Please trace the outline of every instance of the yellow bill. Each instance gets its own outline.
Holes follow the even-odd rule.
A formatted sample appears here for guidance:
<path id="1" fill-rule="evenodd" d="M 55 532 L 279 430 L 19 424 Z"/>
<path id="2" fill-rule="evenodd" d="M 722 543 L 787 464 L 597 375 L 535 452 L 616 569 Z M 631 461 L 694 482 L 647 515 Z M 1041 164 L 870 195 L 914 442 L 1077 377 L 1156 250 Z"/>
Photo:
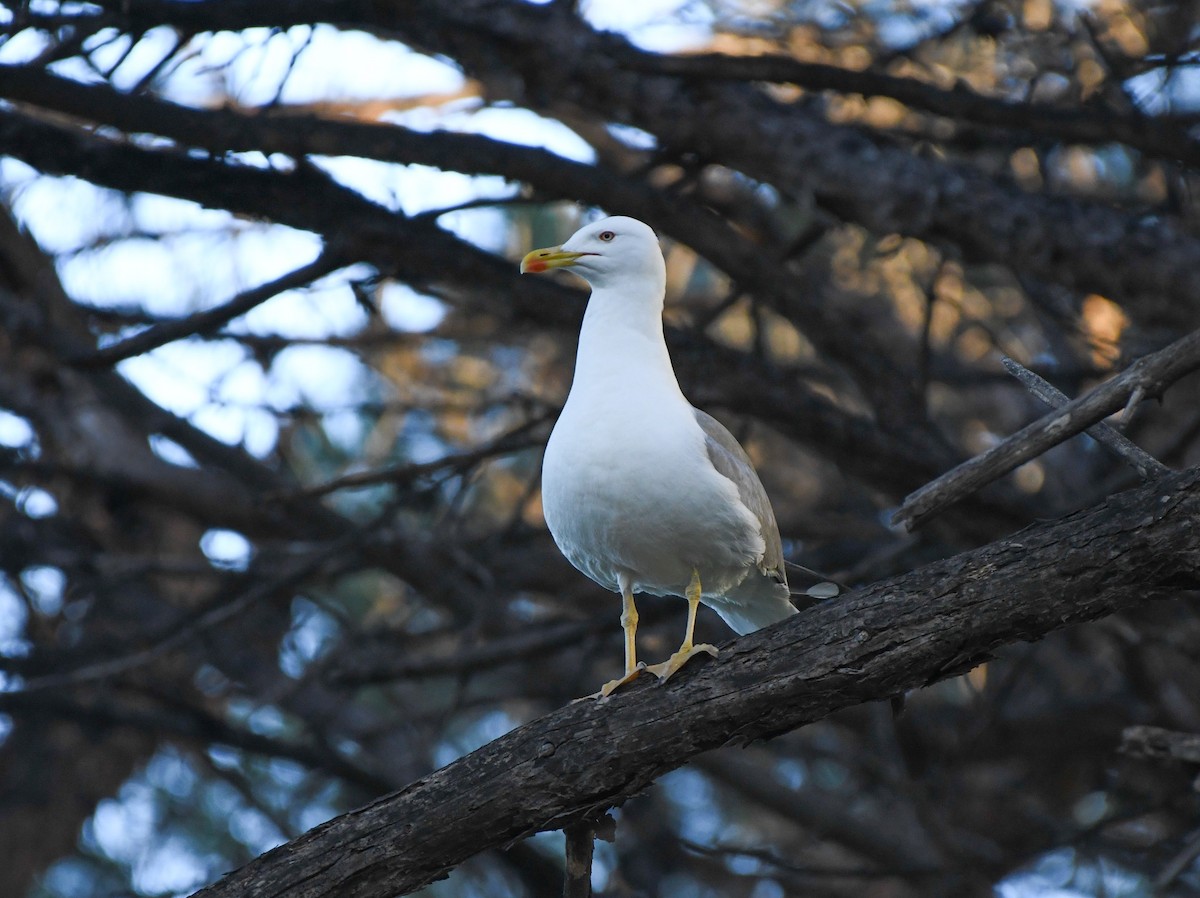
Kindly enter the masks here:
<path id="1" fill-rule="evenodd" d="M 532 250 L 522 260 L 520 267 L 520 273 L 541 273 L 553 269 L 563 268 L 572 266 L 578 258 L 590 254 L 578 252 L 566 251 L 559 246 Z"/>

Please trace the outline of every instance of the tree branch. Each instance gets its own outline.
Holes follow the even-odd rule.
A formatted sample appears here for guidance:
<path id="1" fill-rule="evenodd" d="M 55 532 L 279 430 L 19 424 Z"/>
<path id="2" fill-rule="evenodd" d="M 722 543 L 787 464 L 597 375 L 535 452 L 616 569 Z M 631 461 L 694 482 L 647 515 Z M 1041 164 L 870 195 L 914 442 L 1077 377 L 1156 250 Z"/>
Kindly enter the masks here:
<path id="1" fill-rule="evenodd" d="M 856 703 L 883 699 L 968 670 L 1002 645 L 1200 587 L 1200 469 L 1189 469 L 1055 522 L 1034 526 L 1010 538 L 823 604 L 726 646 L 719 658 L 662 684 L 638 683 L 607 701 L 580 701 L 522 727 L 392 795 L 329 822 L 268 853 L 197 894 L 197 898 L 351 898 L 406 893 L 440 877 L 474 853 L 544 830 L 561 828 L 621 802 L 703 751 L 730 743 L 744 743 L 784 732 Z"/>
<path id="2" fill-rule="evenodd" d="M 1171 384 L 1200 367 L 1200 331 L 1195 331 L 1159 351 L 1140 358 L 1120 374 L 1091 391 L 1023 428 L 986 452 L 974 457 L 911 494 L 893 516 L 892 522 L 911 530 L 938 512 L 1056 445 L 1083 431 L 1125 406 L 1133 395 L 1156 396 Z"/>
<path id="3" fill-rule="evenodd" d="M 634 71 L 682 77 L 693 80 L 719 80 L 791 83 L 804 88 L 892 98 L 914 109 L 969 123 L 1031 132 L 1069 142 L 1099 144 L 1120 142 L 1150 156 L 1175 160 L 1190 165 L 1200 164 L 1200 145 L 1175 121 L 1137 114 L 1120 115 L 1103 108 L 1070 108 L 1015 101 L 979 94 L 960 81 L 949 91 L 919 80 L 869 70 L 857 71 L 826 64 L 807 62 L 781 55 L 735 56 L 714 53 L 679 56 L 653 55 L 639 52 L 631 55 L 626 65 Z"/>
<path id="4" fill-rule="evenodd" d="M 1165 475 L 1172 470 L 1139 447 L 1117 430 L 1104 423 L 1099 423 L 1084 430 L 1090 436 L 1127 461 L 1138 473 L 1143 480 Z M 1060 391 L 1040 376 L 1005 355 L 1000 359 L 1006 370 L 1022 383 L 1030 393 L 1052 408 L 1061 408 L 1070 402 L 1070 397 Z"/>

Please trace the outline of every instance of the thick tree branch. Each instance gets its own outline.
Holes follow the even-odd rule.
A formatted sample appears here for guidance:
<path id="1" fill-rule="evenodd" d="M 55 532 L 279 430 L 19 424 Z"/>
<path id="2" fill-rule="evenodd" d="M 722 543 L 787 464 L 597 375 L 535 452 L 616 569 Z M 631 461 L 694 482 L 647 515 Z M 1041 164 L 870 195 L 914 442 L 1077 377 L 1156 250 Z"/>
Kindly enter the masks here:
<path id="1" fill-rule="evenodd" d="M 1172 159 L 1190 165 L 1200 164 L 1200 143 L 1188 135 L 1184 123 L 1134 113 L 1121 115 L 1101 107 L 1068 108 L 1011 100 L 979 94 L 960 81 L 949 91 L 919 80 L 869 70 L 859 71 L 777 55 L 733 56 L 722 54 L 698 54 L 683 56 L 666 56 L 638 53 L 631 55 L 628 66 L 636 71 L 684 77 L 689 79 L 755 81 L 790 83 L 809 89 L 892 98 L 915 109 L 974 124 L 1036 133 L 1072 143 L 1123 143 L 1150 156 Z"/>
<path id="2" fill-rule="evenodd" d="M 270 852 L 197 894 L 203 898 L 350 898 L 405 893 L 442 876 L 473 853 L 543 830 L 561 828 L 623 801 L 699 753 L 728 743 L 744 743 L 790 730 L 852 704 L 887 698 L 969 669 L 1005 643 L 1038 638 L 1056 629 L 1200 587 L 1200 469 L 1189 469 L 1060 520 L 1026 529 L 1013 537 L 812 608 L 785 622 L 728 644 L 716 661 L 690 670 L 665 684 L 639 683 L 607 702 L 578 702 L 520 728 L 398 792 L 323 825 Z"/>

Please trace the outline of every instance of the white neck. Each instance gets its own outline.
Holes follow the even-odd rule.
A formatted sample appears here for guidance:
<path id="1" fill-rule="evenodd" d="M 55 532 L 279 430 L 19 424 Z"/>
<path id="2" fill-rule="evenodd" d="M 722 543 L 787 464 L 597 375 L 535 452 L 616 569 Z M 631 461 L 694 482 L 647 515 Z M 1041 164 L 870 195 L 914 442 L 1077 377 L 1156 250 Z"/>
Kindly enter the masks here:
<path id="1" fill-rule="evenodd" d="M 682 398 L 665 343 L 662 320 L 663 286 L 660 282 L 609 284 L 594 289 L 588 304 L 581 330 L 572 392 L 594 385 L 606 391 L 632 391 L 635 398 L 640 391 L 665 391 L 667 395 Z"/>

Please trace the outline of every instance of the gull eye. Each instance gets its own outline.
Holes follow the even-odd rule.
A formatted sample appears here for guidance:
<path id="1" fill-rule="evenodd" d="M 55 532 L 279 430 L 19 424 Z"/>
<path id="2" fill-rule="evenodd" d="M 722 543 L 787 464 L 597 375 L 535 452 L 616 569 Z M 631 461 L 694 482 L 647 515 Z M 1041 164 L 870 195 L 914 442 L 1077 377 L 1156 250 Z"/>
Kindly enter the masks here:
<path id="1" fill-rule="evenodd" d="M 603 231 L 598 235 L 598 239 L 604 242 L 611 242 L 616 236 L 614 232 L 610 231 Z"/>

